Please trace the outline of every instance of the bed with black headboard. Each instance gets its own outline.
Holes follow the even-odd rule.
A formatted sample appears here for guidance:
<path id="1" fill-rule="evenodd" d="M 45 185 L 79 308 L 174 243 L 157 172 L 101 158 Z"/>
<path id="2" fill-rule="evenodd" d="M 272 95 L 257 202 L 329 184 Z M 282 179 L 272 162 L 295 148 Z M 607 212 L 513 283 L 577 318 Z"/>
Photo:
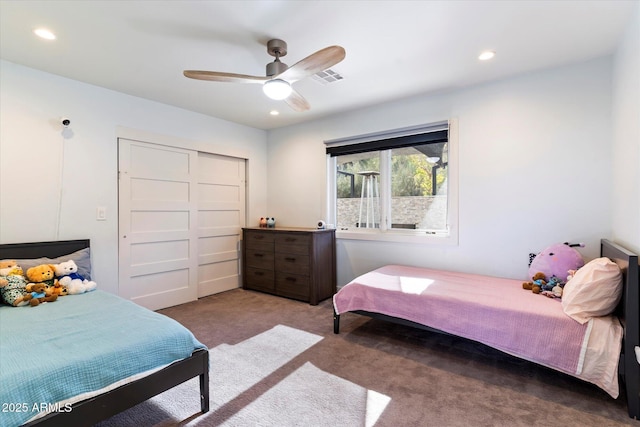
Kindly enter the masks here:
<path id="1" fill-rule="evenodd" d="M 564 303 L 522 290 L 521 281 L 476 275 L 402 266 L 386 266 L 360 276 L 341 288 L 334 296 L 334 333 L 339 334 L 340 315 L 350 312 L 418 328 L 460 336 L 480 342 L 510 354 L 560 371 L 597 385 L 617 399 L 620 387 L 625 387 L 630 418 L 640 419 L 640 292 L 638 255 L 605 238 L 601 242 L 601 257 L 613 261 L 617 267 L 605 259 L 603 261 L 622 274 L 622 296 L 610 315 L 595 315 L 583 324 L 565 314 Z M 553 330 L 554 334 L 538 334 L 537 331 Z M 521 325 L 537 325 L 537 328 L 526 328 Z M 567 360 L 558 361 L 558 355 Z"/>
<path id="2" fill-rule="evenodd" d="M 6 305 L 0 307 L 0 345 L 3 361 L 0 367 L 0 382 L 4 391 L 0 390 L 0 425 L 59 426 L 90 426 L 138 404 L 194 377 L 199 376 L 201 412 L 209 412 L 209 354 L 207 348 L 196 340 L 188 330 L 172 319 L 100 290 L 100 283 L 97 290 L 79 295 L 62 296 L 57 301 L 33 307 L 13 307 Z M 86 255 L 90 249 L 90 241 L 80 240 L 11 244 L 0 245 L 0 259 L 34 260 L 39 262 L 46 258 L 56 260 L 79 254 Z M 24 372 L 16 372 L 20 367 L 7 362 L 21 354 L 28 355 L 24 359 Z M 19 378 L 36 379 L 24 389 L 19 385 L 14 388 L 10 384 L 19 383 Z M 82 392 L 59 400 L 60 393 L 71 393 L 71 387 L 82 387 Z M 13 331 L 21 324 L 31 329 L 19 331 L 26 340 L 17 339 Z M 54 377 L 51 386 L 45 386 L 48 377 Z M 118 318 L 127 318 L 123 325 L 118 323 Z M 34 368 L 33 360 L 41 362 Z M 62 341 L 71 338 L 70 344 Z M 112 359 L 115 365 L 108 365 Z"/>

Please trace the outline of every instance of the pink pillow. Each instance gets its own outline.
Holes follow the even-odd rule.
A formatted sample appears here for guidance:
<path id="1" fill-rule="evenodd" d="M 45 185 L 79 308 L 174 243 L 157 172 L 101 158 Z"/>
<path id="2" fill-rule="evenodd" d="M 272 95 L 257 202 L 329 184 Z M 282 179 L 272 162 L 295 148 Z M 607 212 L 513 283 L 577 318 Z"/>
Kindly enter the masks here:
<path id="1" fill-rule="evenodd" d="M 621 297 L 623 284 L 621 271 L 617 264 L 605 257 L 601 257 L 591 261 L 578 270 L 574 276 L 565 284 L 562 296 L 562 305 L 564 312 L 575 320 L 582 324 L 586 323 L 590 318 L 608 315 L 614 311 Z"/>

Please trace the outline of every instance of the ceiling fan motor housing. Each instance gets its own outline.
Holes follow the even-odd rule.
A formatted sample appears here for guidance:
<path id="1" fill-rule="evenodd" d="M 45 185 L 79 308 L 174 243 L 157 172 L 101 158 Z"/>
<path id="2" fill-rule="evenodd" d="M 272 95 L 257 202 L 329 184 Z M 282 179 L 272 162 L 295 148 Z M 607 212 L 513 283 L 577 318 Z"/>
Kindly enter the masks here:
<path id="1" fill-rule="evenodd" d="M 272 76 L 277 75 L 287 70 L 288 66 L 278 60 L 275 61 L 267 64 L 266 67 L 266 75 L 268 76 Z"/>
<path id="2" fill-rule="evenodd" d="M 276 57 L 275 61 L 267 64 L 266 69 L 266 75 L 269 76 L 277 75 L 285 71 L 288 67 L 285 63 L 280 62 L 279 58 L 287 54 L 287 44 L 283 40 L 277 39 L 273 39 L 268 41 L 267 46 L 267 50 L 270 55 Z"/>

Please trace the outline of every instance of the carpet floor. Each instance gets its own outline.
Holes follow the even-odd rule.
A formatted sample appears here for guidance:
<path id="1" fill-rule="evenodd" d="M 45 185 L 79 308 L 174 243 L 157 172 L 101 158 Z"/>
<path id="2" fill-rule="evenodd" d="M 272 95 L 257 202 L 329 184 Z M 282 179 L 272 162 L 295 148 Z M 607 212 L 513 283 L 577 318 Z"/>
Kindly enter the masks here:
<path id="1" fill-rule="evenodd" d="M 288 378 L 294 378 L 303 370 L 314 369 L 354 384 L 390 399 L 377 419 L 375 427 L 420 426 L 560 426 L 564 427 L 581 426 L 640 426 L 640 422 L 628 417 L 624 393 L 615 400 L 595 386 L 555 371 L 510 356 L 477 343 L 452 336 L 428 332 L 376 320 L 348 313 L 341 316 L 341 332 L 333 335 L 332 306 L 330 298 L 313 307 L 305 303 L 256 292 L 237 289 L 201 299 L 195 302 L 165 309 L 162 313 L 177 320 L 191 330 L 197 338 L 211 349 L 221 345 L 235 345 L 280 325 L 319 335 L 321 339 L 278 369 L 270 377 L 275 385 Z M 254 393 L 242 393 L 197 425 L 216 426 L 242 416 L 243 408 L 260 405 Z M 303 406 L 300 401 L 287 403 L 276 397 L 282 388 L 270 391 L 266 386 L 259 396 L 268 396 L 281 404 L 281 410 Z M 301 416 L 299 426 L 317 427 L 309 416 Z M 317 388 L 319 380 L 308 386 Z M 344 427 L 353 425 L 345 421 Z M 259 425 L 248 421 L 246 425 Z"/>
<path id="2" fill-rule="evenodd" d="M 210 349 L 210 361 L 209 388 L 211 392 L 209 412 L 202 414 L 199 403 L 199 379 L 195 378 L 177 386 L 103 422 L 99 423 L 97 427 L 148 426 L 156 427 L 218 425 L 225 427 L 264 426 L 293 427 L 301 426 L 354 426 L 373 427 L 389 401 L 388 397 L 367 389 L 321 370 L 305 360 L 304 352 L 322 340 L 321 336 L 283 325 L 279 325 L 235 345 L 221 344 Z M 282 379 L 278 371 L 287 365 L 287 370 L 302 363 L 293 373 Z M 236 400 L 243 402 L 240 410 L 229 411 L 226 407 Z"/>

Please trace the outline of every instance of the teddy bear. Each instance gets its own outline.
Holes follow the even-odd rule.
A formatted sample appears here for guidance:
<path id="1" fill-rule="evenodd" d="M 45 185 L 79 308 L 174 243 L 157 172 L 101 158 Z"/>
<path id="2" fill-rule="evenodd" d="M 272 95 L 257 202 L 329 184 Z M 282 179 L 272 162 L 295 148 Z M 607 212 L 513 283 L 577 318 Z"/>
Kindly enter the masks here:
<path id="1" fill-rule="evenodd" d="M 29 305 L 33 307 L 45 302 L 52 302 L 57 301 L 58 295 L 54 294 L 47 295 L 47 287 L 43 281 L 39 283 L 28 283 L 26 286 L 26 291 L 29 293 L 24 297 L 29 303 Z"/>
<path id="2" fill-rule="evenodd" d="M 58 281 L 56 281 L 53 286 L 54 287 L 49 289 L 49 290 L 51 294 L 59 296 L 64 296 L 68 295 L 68 291 L 67 287 L 63 285 Z"/>
<path id="3" fill-rule="evenodd" d="M 23 269 L 19 266 L 15 260 L 2 260 L 0 263 L 0 272 L 1 282 L 6 284 L 0 286 L 0 296 L 3 302 L 16 307 L 26 305 L 28 304 L 28 300 L 24 298 L 28 295 L 26 289 L 27 281 L 23 274 Z"/>
<path id="4" fill-rule="evenodd" d="M 60 283 L 65 287 L 68 295 L 79 294 L 94 290 L 97 286 L 96 282 L 88 280 L 78 273 L 78 268 L 76 264 L 73 260 L 69 260 L 55 265 L 54 266 L 55 275 Z"/>
<path id="5" fill-rule="evenodd" d="M 14 271 L 12 270 L 19 268 L 19 267 L 16 260 L 0 260 L 0 277 L 5 278 Z"/>
<path id="6" fill-rule="evenodd" d="M 532 292 L 537 294 L 541 292 L 543 286 L 547 284 L 547 279 L 545 274 L 541 272 L 536 272 L 532 277 L 532 281 L 524 282 L 522 283 L 523 289 L 528 290 L 532 290 Z"/>
<path id="7" fill-rule="evenodd" d="M 32 284 L 42 283 L 45 287 L 44 291 L 48 297 L 54 294 L 54 290 L 58 286 L 58 281 L 55 277 L 55 271 L 53 265 L 49 264 L 41 264 L 36 266 L 29 268 L 26 273 L 26 277 L 28 281 L 27 285 Z"/>

